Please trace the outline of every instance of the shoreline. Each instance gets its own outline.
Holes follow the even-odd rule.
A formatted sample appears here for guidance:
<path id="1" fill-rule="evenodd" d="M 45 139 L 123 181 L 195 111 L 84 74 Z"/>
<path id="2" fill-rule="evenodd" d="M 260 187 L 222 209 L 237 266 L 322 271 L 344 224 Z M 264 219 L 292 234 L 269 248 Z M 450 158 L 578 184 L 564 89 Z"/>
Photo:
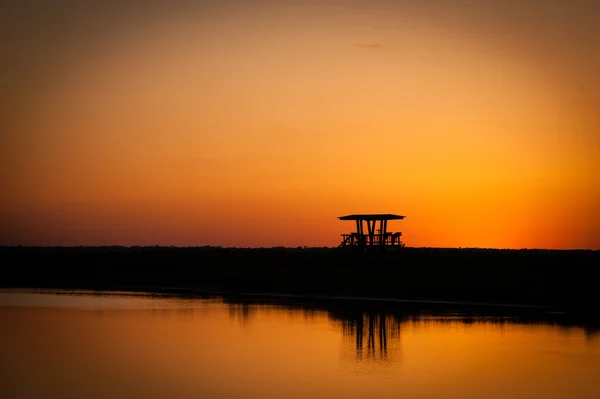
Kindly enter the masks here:
<path id="1" fill-rule="evenodd" d="M 217 300 L 221 303 L 228 306 L 248 308 L 254 306 L 272 306 L 309 312 L 319 311 L 326 312 L 330 317 L 344 321 L 362 320 L 363 317 L 379 317 L 383 315 L 395 317 L 399 320 L 410 320 L 416 317 L 420 318 L 457 317 L 465 323 L 490 320 L 495 323 L 543 324 L 568 328 L 573 327 L 582 328 L 587 337 L 597 336 L 600 332 L 600 310 L 596 308 L 575 309 L 571 308 L 547 308 L 535 305 L 444 301 L 416 299 L 348 297 L 279 294 L 275 293 L 242 293 L 218 292 L 180 287 L 155 287 L 126 286 L 128 287 L 63 288 L 41 287 L 22 287 L 0 288 L 0 293 L 28 293 L 74 296 L 84 295 L 101 296 L 129 296 L 169 298 L 192 300 Z"/>
<path id="2" fill-rule="evenodd" d="M 270 292 L 235 292 L 208 290 L 200 288 L 152 286 L 118 286 L 110 288 L 106 287 L 83 288 L 79 287 L 31 287 L 27 286 L 15 287 L 5 287 L 0 285 L 0 292 L 29 292 L 52 293 L 74 295 L 82 294 L 103 295 L 129 295 L 152 296 L 180 297 L 204 299 L 211 298 L 231 299 L 236 298 L 261 301 L 279 300 L 304 301 L 342 302 L 348 304 L 364 304 L 368 303 L 389 305 L 398 304 L 425 305 L 448 305 L 461 307 L 482 309 L 491 308 L 500 309 L 531 310 L 551 314 L 582 314 L 597 315 L 600 319 L 600 309 L 588 307 L 547 307 L 540 305 L 521 303 L 504 303 L 459 301 L 432 299 L 419 299 L 372 297 L 341 296 L 329 295 L 293 294 Z"/>

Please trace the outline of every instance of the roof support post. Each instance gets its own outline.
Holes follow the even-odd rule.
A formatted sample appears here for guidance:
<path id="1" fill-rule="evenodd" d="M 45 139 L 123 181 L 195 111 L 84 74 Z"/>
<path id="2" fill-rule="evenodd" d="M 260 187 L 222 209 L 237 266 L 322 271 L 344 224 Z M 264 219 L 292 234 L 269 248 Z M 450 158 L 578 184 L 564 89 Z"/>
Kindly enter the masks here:
<path id="1" fill-rule="evenodd" d="M 375 220 L 371 221 L 372 220 L 367 220 L 367 224 L 369 237 L 369 245 L 373 246 L 373 241 L 375 226 Z"/>
<path id="2" fill-rule="evenodd" d="M 385 222 L 383 219 L 379 221 L 379 244 L 381 246 L 382 246 L 386 243 L 384 243 L 385 233 Z"/>

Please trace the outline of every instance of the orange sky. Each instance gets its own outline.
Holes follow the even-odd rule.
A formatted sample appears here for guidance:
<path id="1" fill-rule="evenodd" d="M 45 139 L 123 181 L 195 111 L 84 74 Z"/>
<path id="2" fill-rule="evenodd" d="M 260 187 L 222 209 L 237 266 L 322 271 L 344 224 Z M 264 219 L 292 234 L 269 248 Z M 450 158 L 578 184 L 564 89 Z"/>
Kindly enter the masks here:
<path id="1" fill-rule="evenodd" d="M 401 231 L 408 246 L 530 248 L 600 248 L 600 85 L 599 6 L 586 1 L 455 1 L 364 1 L 264 1 L 174 2 L 169 6 L 87 2 L 69 7 L 40 1 L 38 6 L 2 5 L 0 127 L 2 193 L 0 205 L 0 245 L 122 245 L 335 246 L 353 226 L 336 218 L 349 213 L 398 213 L 407 219 L 390 223 L 390 229 Z"/>

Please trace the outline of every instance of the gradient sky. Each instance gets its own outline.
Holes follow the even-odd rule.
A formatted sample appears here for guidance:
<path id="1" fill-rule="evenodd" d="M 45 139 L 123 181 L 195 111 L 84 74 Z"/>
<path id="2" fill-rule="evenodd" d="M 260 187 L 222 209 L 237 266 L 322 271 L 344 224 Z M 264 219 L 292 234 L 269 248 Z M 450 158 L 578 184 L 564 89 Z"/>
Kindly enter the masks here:
<path id="1" fill-rule="evenodd" d="M 335 246 L 354 226 L 336 218 L 349 213 L 398 213 L 407 219 L 390 223 L 391 231 L 402 231 L 407 246 L 437 247 L 556 248 L 600 248 L 600 3 L 593 1 L 513 0 L 335 1 L 96 1 L 77 2 L 7 1 L 0 6 L 0 176 L 3 180 L 0 207 L 0 245 L 122 245 Z"/>

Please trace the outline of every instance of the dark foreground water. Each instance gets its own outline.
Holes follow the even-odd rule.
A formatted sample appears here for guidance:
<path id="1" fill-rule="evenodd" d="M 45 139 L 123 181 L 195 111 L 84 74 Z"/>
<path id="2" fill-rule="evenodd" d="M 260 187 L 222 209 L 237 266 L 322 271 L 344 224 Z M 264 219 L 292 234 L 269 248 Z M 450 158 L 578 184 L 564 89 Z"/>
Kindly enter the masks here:
<path id="1" fill-rule="evenodd" d="M 192 299 L 137 295 L 96 295 L 81 293 L 0 291 L 0 398 L 414 398 L 600 398 L 600 338 L 583 327 L 566 327 L 549 323 L 526 323 L 507 317 L 468 316 L 459 312 L 423 312 L 400 313 L 357 310 L 351 306 L 288 305 L 268 303 L 229 302 L 218 299 Z"/>

